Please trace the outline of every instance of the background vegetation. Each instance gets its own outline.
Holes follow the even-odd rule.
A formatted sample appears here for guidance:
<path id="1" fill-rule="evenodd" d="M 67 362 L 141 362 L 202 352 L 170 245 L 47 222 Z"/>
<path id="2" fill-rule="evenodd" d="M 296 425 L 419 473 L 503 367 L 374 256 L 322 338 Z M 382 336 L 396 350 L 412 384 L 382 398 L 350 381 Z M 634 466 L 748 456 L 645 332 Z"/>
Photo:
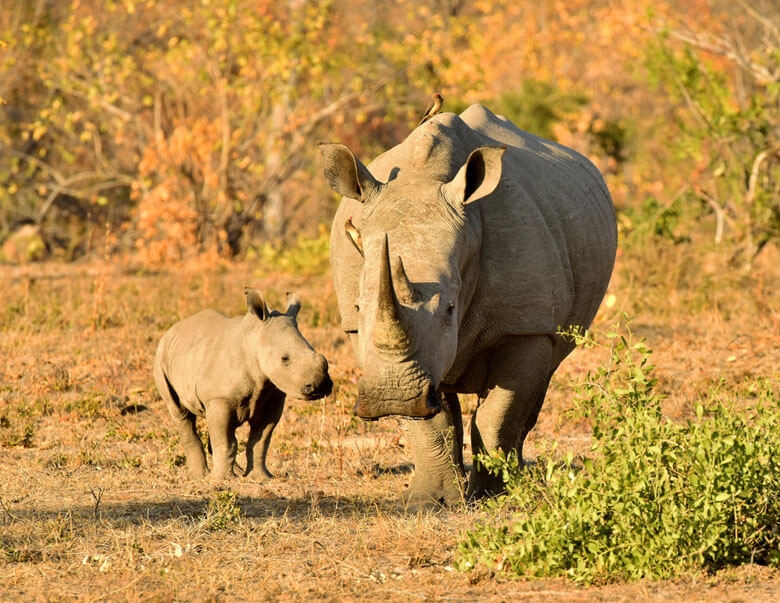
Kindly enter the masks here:
<path id="1" fill-rule="evenodd" d="M 367 160 L 405 137 L 419 119 L 433 91 L 441 92 L 450 111 L 479 101 L 531 131 L 570 144 L 593 159 L 605 173 L 627 233 L 638 231 L 684 244 L 699 238 L 723 247 L 733 261 L 749 266 L 755 254 L 778 235 L 778 128 L 780 25 L 776 3 L 709 0 L 617 3 L 612 0 L 509 2 L 505 0 L 366 2 L 359 0 L 218 0 L 186 1 L 129 0 L 9 1 L 0 18 L 0 241 L 11 239 L 3 251 L 8 262 L 56 256 L 72 260 L 102 247 L 104 237 L 113 249 L 147 264 L 205 257 L 235 257 L 251 248 L 315 235 L 320 224 L 329 222 L 335 200 L 318 173 L 317 140 L 345 141 Z"/>
<path id="2" fill-rule="evenodd" d="M 780 115 L 780 8 L 774 0 L 672 2 L 453 0 L 380 1 L 346 0 L 75 0 L 5 0 L 0 11 L 0 493 L 0 597 L 12 599 L 422 598 L 733 599 L 777 601 L 780 596 L 780 571 L 761 564 L 777 562 L 776 483 L 776 409 L 780 384 L 780 254 L 777 246 Z M 436 90 L 452 111 L 480 101 L 526 129 L 558 140 L 590 156 L 604 173 L 618 209 L 620 243 L 615 273 L 593 329 L 606 331 L 625 311 L 636 339 L 610 349 L 583 345 L 557 371 L 526 449 L 537 464 L 521 474 L 499 463 L 510 480 L 510 497 L 487 508 L 472 506 L 411 515 L 398 500 L 412 469 L 397 420 L 363 424 L 351 414 L 359 370 L 338 325 L 338 311 L 328 272 L 328 226 L 337 201 L 319 174 L 318 140 L 343 141 L 367 160 L 409 135 Z M 154 348 L 170 324 L 207 306 L 232 315 L 243 312 L 243 286 L 264 288 L 273 306 L 291 289 L 303 298 L 301 330 L 329 359 L 335 392 L 324 401 L 289 401 L 272 443 L 269 464 L 277 478 L 261 485 L 240 479 L 219 487 L 184 476 L 180 446 L 150 376 Z M 640 523 L 616 512 L 615 504 L 660 521 Z M 597 473 L 620 484 L 617 496 L 607 495 Z M 466 433 L 477 400 L 462 398 Z M 544 532 L 524 550 L 523 528 Z M 570 412 L 576 392 L 584 396 L 580 414 Z M 615 555 L 629 541 L 636 554 Z M 566 524 L 568 509 L 584 521 Z M 597 585 L 586 589 L 560 575 Z M 711 495 L 696 499 L 698 482 Z"/>

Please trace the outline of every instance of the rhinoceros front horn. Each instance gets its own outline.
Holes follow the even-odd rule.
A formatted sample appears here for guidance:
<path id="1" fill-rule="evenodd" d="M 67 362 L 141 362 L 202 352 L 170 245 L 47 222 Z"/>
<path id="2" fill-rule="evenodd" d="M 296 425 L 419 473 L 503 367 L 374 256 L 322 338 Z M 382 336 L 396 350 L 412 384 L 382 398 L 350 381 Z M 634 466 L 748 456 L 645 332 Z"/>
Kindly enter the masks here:
<path id="1" fill-rule="evenodd" d="M 408 349 L 410 342 L 408 335 L 408 330 L 393 286 L 388 246 L 388 238 L 385 234 L 381 252 L 377 312 L 373 339 L 377 347 L 389 350 L 404 350 Z"/>

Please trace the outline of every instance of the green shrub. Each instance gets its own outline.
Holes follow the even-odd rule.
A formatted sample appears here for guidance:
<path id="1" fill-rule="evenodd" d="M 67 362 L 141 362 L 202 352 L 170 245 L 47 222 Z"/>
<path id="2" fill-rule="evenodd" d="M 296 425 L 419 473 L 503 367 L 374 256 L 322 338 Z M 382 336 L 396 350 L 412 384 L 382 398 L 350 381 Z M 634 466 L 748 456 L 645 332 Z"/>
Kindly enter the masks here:
<path id="1" fill-rule="evenodd" d="M 663 416 L 648 347 L 642 342 L 634 342 L 627 327 L 627 334 L 609 333 L 610 363 L 588 375 L 578 394 L 572 414 L 592 421 L 593 443 L 589 457 L 576 459 L 570 452 L 562 463 L 553 460 L 554 446 L 546 459 L 522 469 L 516 458 L 490 457 L 481 460 L 492 471 L 502 473 L 507 483 L 507 494 L 487 504 L 504 518 L 509 510 L 510 522 L 485 522 L 466 534 L 459 546 L 457 565 L 463 571 L 480 566 L 512 576 L 566 576 L 583 583 L 670 577 L 697 567 L 712 571 L 725 566 L 752 562 L 780 566 L 780 397 L 767 381 L 755 381 L 752 407 L 737 413 L 732 402 L 703 397 L 696 409 L 696 419 L 678 425 Z M 570 333 L 581 345 L 600 345 L 588 334 Z"/>
<path id="2" fill-rule="evenodd" d="M 257 249 L 248 251 L 248 260 L 258 259 L 264 271 L 272 268 L 285 273 L 313 276 L 326 273 L 329 266 L 329 231 L 324 225 L 320 224 L 317 236 L 312 238 L 300 236 L 292 246 L 279 247 L 267 242 Z"/>
<path id="3" fill-rule="evenodd" d="M 241 509 L 238 502 L 238 493 L 231 491 L 219 491 L 209 500 L 207 510 L 201 521 L 200 526 L 210 531 L 217 531 L 228 530 L 238 525 L 244 520 L 245 514 Z"/>

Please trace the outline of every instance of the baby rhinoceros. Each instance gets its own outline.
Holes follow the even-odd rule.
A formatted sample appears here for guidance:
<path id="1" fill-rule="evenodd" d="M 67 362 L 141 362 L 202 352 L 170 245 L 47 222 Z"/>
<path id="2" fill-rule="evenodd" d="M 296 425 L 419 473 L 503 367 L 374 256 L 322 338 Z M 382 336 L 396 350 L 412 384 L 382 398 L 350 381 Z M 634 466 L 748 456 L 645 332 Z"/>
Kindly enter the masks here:
<path id="1" fill-rule="evenodd" d="M 213 458 L 211 479 L 218 481 L 232 476 L 237 449 L 235 429 L 248 420 L 250 428 L 246 449 L 246 476 L 257 481 L 272 476 L 266 465 L 266 457 L 272 433 L 282 414 L 286 395 L 311 400 L 327 396 L 332 388 L 326 358 L 314 350 L 298 330 L 296 317 L 300 308 L 300 300 L 296 295 L 287 294 L 288 307 L 284 313 L 268 309 L 259 290 L 246 288 L 248 312 L 244 316 L 229 318 L 211 310 L 204 310 L 173 325 L 158 344 L 154 366 L 154 376 L 157 387 L 178 427 L 189 471 L 195 478 L 207 475 L 206 457 L 196 430 L 196 417 L 206 417 Z"/>

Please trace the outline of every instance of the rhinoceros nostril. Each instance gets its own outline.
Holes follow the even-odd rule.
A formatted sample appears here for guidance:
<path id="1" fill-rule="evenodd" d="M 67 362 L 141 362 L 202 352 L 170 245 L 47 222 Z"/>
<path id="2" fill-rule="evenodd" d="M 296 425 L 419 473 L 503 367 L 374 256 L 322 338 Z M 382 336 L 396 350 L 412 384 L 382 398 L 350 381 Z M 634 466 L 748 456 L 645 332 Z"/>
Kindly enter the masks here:
<path id="1" fill-rule="evenodd" d="M 315 390 L 316 386 L 315 385 L 310 383 L 311 384 L 307 384 L 302 388 L 302 392 L 306 395 L 308 395 L 312 394 Z"/>

